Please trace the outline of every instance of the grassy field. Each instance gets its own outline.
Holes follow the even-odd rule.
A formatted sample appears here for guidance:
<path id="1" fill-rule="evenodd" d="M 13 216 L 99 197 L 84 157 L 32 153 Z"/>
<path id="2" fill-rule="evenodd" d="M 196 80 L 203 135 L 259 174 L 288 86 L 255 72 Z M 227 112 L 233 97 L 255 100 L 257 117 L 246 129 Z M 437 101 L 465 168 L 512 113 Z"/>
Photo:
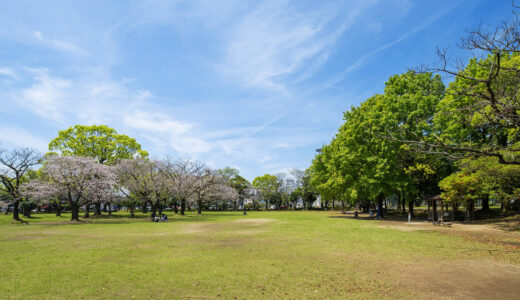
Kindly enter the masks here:
<path id="1" fill-rule="evenodd" d="M 69 216 L 36 215 L 26 224 L 13 223 L 8 216 L 0 216 L 0 298 L 28 299 L 155 298 L 250 299 L 273 298 L 287 299 L 316 298 L 493 298 L 512 299 L 520 294 L 520 256 L 518 235 L 511 235 L 512 243 L 506 244 L 438 231 L 430 230 L 408 230 L 384 226 L 386 221 L 366 220 L 354 220 L 333 212 L 250 212 L 248 216 L 232 212 L 205 213 L 201 216 L 191 213 L 184 217 L 171 215 L 169 222 L 153 223 L 144 218 L 129 219 L 123 214 L 90 220 L 76 224 L 68 222 Z"/>

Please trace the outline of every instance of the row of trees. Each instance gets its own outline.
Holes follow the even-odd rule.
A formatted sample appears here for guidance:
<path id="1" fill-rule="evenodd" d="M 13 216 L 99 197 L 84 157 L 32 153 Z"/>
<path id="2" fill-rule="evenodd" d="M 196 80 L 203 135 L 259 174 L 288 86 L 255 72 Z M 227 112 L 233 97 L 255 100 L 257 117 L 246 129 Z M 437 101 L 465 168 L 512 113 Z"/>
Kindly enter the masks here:
<path id="1" fill-rule="evenodd" d="M 151 160 L 144 158 L 123 159 L 111 165 L 102 164 L 92 158 L 77 156 L 52 156 L 46 158 L 37 178 L 30 180 L 22 186 L 21 193 L 27 200 L 38 201 L 48 201 L 52 199 L 58 203 L 66 202 L 72 211 L 72 220 L 79 220 L 79 209 L 83 206 L 88 207 L 104 204 L 109 207 L 116 202 L 127 207 L 133 217 L 137 206 L 151 208 L 151 216 L 154 217 L 157 213 L 162 214 L 162 210 L 166 207 L 180 207 L 180 214 L 184 215 L 188 201 L 195 204 L 201 214 L 203 202 L 216 199 L 222 199 L 231 200 L 238 199 L 239 195 L 224 179 L 215 172 L 202 164 L 186 160 Z"/>
<path id="2" fill-rule="evenodd" d="M 520 86 L 520 21 L 517 17 L 511 22 L 505 23 L 492 31 L 474 30 L 460 42 L 462 48 L 481 55 L 470 59 L 467 64 L 457 64 L 449 70 L 448 57 L 444 51 L 438 51 L 441 62 L 439 67 L 392 76 L 386 84 L 383 94 L 374 95 L 359 105 L 344 113 L 345 122 L 331 142 L 316 156 L 309 170 L 312 186 L 324 197 L 331 199 L 341 199 L 366 207 L 374 202 L 380 209 L 384 198 L 396 194 L 404 213 L 406 202 L 412 215 L 414 203 L 425 197 L 441 194 L 456 210 L 459 205 L 464 205 L 472 217 L 476 199 L 481 199 L 486 210 L 490 196 L 501 201 L 505 210 L 515 208 L 512 200 L 517 199 L 520 193 L 520 116 L 519 90 Z M 446 87 L 436 71 L 453 76 L 454 80 Z"/>
<path id="3" fill-rule="evenodd" d="M 80 208 L 85 208 L 85 217 L 89 217 L 92 206 L 94 215 L 100 215 L 102 206 L 108 209 L 109 215 L 113 205 L 126 207 L 133 218 L 137 207 L 142 208 L 145 213 L 149 207 L 152 217 L 169 207 L 183 215 L 188 207 L 196 208 L 199 215 L 205 207 L 212 205 L 227 210 L 229 202 L 235 210 L 240 206 L 245 210 L 244 199 L 248 198 L 253 200 L 253 209 L 259 209 L 259 202 L 264 199 L 267 210 L 272 203 L 279 209 L 281 204 L 292 203 L 295 208 L 298 198 L 304 198 L 307 208 L 314 199 L 314 195 L 310 191 L 308 177 L 304 172 L 296 169 L 289 175 L 283 174 L 271 175 L 267 174 L 256 178 L 252 185 L 233 168 L 229 167 L 218 170 L 214 170 L 201 163 L 195 161 L 169 158 L 158 160 L 149 159 L 147 154 L 135 140 L 127 136 L 119 134 L 112 128 L 94 125 L 90 126 L 77 125 L 59 133 L 49 144 L 50 151 L 45 156 L 29 148 L 12 150 L 0 149 L 0 199 L 2 206 L 8 205 L 13 207 L 13 219 L 19 220 L 19 208 L 22 203 L 25 213 L 30 213 L 30 209 L 43 204 L 54 207 L 59 215 L 65 206 L 72 211 L 72 220 L 78 220 Z M 37 170 L 33 169 L 37 166 L 42 166 Z"/>
<path id="4" fill-rule="evenodd" d="M 310 185 L 308 172 L 294 168 L 289 174 L 283 173 L 279 173 L 275 175 L 267 174 L 257 177 L 253 180 L 252 185 L 257 193 L 258 191 L 265 202 L 265 209 L 267 210 L 270 205 L 274 205 L 278 210 L 283 205 L 292 207 L 293 209 L 297 207 L 298 201 L 302 201 L 302 208 L 307 209 L 311 209 L 317 195 Z"/>
<path id="5" fill-rule="evenodd" d="M 152 217 L 166 207 L 180 208 L 180 213 L 184 214 L 187 205 L 197 206 L 199 214 L 206 202 L 219 200 L 234 201 L 236 209 L 237 200 L 244 199 L 250 185 L 236 170 L 229 168 L 218 171 L 212 170 L 203 164 L 189 160 L 172 159 L 156 160 L 148 159 L 148 155 L 134 139 L 127 136 L 118 134 L 115 130 L 106 126 L 89 126 L 77 125 L 63 131 L 49 144 L 50 151 L 45 156 L 30 148 L 12 150 L 0 149 L 0 202 L 13 207 L 13 220 L 19 220 L 19 204 L 36 203 L 45 203 L 55 206 L 59 215 L 64 204 L 72 210 L 72 220 L 78 220 L 80 207 L 86 207 L 85 217 L 89 216 L 91 206 L 94 206 L 94 214 L 101 214 L 101 204 L 110 209 L 114 204 L 127 206 L 133 217 L 136 207 L 151 208 Z M 42 166 L 37 170 L 33 169 L 37 166 Z"/>

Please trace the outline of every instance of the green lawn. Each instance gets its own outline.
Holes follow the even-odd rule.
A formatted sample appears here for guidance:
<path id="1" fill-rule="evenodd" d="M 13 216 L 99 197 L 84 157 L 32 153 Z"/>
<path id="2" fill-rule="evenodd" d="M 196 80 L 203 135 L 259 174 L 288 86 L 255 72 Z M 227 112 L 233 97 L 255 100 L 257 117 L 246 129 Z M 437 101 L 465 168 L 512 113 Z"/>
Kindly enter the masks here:
<path id="1" fill-rule="evenodd" d="M 201 216 L 191 213 L 184 217 L 171 215 L 169 222 L 153 223 L 143 217 L 131 219 L 122 213 L 77 224 L 68 223 L 68 214 L 60 218 L 49 214 L 36 215 L 26 224 L 13 223 L 10 216 L 0 216 L 0 298 L 28 299 L 129 298 L 210 298 L 240 299 L 281 298 L 358 298 L 363 299 L 384 298 L 447 297 L 470 296 L 478 292 L 478 288 L 495 289 L 492 280 L 501 281 L 497 296 L 518 295 L 520 283 L 520 254 L 516 248 L 430 231 L 406 231 L 381 228 L 381 222 L 347 219 L 329 212 L 250 212 L 247 217 L 235 212 L 205 213 Z"/>

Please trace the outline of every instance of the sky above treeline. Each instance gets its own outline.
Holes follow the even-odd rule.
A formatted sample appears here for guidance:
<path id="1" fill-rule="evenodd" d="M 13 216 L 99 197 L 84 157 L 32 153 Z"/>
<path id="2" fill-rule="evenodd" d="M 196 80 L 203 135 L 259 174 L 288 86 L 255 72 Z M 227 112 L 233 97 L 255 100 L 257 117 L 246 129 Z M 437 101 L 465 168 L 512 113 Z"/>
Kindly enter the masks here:
<path id="1" fill-rule="evenodd" d="M 460 0 L 418 1 L 395 0 L 301 1 L 212 1 L 166 1 L 0 1 L 0 143 L 5 147 L 30 146 L 45 152 L 49 142 L 58 132 L 76 124 L 105 124 L 136 139 L 155 158 L 169 156 L 198 159 L 214 168 L 234 166 L 248 179 L 267 173 L 287 172 L 294 167 L 308 168 L 316 150 L 330 141 L 343 121 L 343 112 L 374 94 L 382 92 L 389 77 L 420 65 L 435 63 L 435 48 L 449 46 L 453 56 L 470 55 L 456 50 L 456 43 L 466 30 L 482 25 L 493 26 L 512 17 L 511 1 Z"/>

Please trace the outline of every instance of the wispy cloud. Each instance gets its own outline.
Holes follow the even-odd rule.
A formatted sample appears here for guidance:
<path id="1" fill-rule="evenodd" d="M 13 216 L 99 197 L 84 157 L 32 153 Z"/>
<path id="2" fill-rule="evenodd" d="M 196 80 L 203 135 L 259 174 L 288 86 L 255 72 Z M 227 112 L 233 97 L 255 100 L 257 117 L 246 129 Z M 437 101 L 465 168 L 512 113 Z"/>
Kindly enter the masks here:
<path id="1" fill-rule="evenodd" d="M 288 77 L 303 69 L 307 71 L 306 77 L 311 76 L 327 59 L 331 47 L 337 40 L 343 32 L 366 8 L 376 2 L 372 1 L 352 2 L 345 14 L 341 14 L 342 10 L 337 2 L 330 5 L 324 5 L 317 9 L 313 7 L 305 11 L 296 9 L 290 1 L 269 1 L 262 4 L 249 14 L 239 21 L 228 40 L 225 50 L 225 59 L 218 67 L 218 71 L 233 76 L 248 85 L 284 92 L 286 88 L 285 83 Z M 311 68 L 305 67 L 311 64 Z"/>
<path id="2" fill-rule="evenodd" d="M 34 34 L 35 38 L 44 45 L 61 51 L 69 52 L 76 55 L 85 55 L 89 54 L 86 51 L 75 44 L 74 43 L 62 40 L 49 38 L 45 37 L 41 31 L 35 31 Z"/>
<path id="3" fill-rule="evenodd" d="M 377 48 L 367 53 L 361 57 L 355 62 L 345 69 L 345 70 L 326 81 L 321 87 L 320 91 L 331 87 L 345 79 L 348 74 L 357 69 L 361 66 L 369 59 L 379 53 L 399 43 L 413 35 L 421 31 L 428 26 L 432 24 L 444 16 L 455 8 L 459 4 L 455 4 L 449 6 L 437 13 L 433 15 L 420 24 L 396 39 Z M 406 7 L 406 11 L 410 10 L 409 9 L 409 1 L 403 1 L 403 5 Z"/>
<path id="4" fill-rule="evenodd" d="M 0 75 L 1 75 L 13 78 L 18 78 L 18 77 L 16 73 L 12 68 L 4 67 L 0 67 Z"/>

